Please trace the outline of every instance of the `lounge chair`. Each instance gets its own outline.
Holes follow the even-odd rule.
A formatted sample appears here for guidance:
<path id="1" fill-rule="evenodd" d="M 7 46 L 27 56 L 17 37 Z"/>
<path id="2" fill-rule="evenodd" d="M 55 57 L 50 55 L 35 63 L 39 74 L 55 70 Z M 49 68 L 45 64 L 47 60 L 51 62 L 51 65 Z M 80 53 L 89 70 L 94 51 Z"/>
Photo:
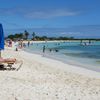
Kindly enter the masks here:
<path id="1" fill-rule="evenodd" d="M 0 59 L 0 64 L 7 64 L 7 67 L 10 67 L 10 70 L 12 66 L 16 61 L 16 59 L 10 58 L 5 58 L 7 59 L 1 58 Z"/>
<path id="2" fill-rule="evenodd" d="M 12 68 L 13 70 L 12 65 L 15 64 L 19 63 L 19 67 L 16 68 L 16 71 L 18 71 L 21 67 L 23 63 L 22 59 L 21 61 L 20 59 L 19 61 L 14 58 L 9 58 L 3 59 L 5 58 L 0 58 L 0 64 L 2 65 L 3 64 L 7 64 L 6 68 L 7 67 L 9 67 L 11 71 Z"/>

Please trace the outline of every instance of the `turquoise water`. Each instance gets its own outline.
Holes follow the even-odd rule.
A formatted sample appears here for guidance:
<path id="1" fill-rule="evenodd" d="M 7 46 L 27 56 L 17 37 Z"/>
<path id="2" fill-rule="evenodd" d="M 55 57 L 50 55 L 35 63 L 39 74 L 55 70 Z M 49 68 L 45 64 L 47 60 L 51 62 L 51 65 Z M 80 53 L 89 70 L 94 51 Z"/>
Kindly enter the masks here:
<path id="1" fill-rule="evenodd" d="M 45 52 L 44 54 L 45 56 L 51 58 L 59 60 L 65 63 L 66 63 L 79 66 L 79 67 L 83 67 L 88 69 L 100 72 L 100 42 L 94 41 L 93 41 L 89 44 L 88 42 L 84 43 L 83 41 L 82 45 L 80 42 L 52 42 L 38 43 L 34 43 L 29 46 L 29 47 L 27 46 L 25 50 L 32 53 L 36 53 L 41 54 L 43 55 L 43 46 L 45 46 Z"/>

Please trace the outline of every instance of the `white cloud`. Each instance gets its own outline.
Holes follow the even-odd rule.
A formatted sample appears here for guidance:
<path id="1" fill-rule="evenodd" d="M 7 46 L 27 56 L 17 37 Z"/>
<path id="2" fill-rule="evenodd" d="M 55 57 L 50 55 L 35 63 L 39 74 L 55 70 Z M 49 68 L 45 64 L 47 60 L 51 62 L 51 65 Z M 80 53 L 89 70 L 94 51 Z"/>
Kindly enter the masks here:
<path id="1" fill-rule="evenodd" d="M 39 19 L 37 18 L 41 19 L 58 17 L 65 16 L 74 16 L 79 14 L 81 13 L 77 11 L 73 11 L 65 9 L 51 9 L 47 10 L 49 9 L 41 10 L 43 9 L 39 10 L 35 10 L 30 8 L 25 9 L 27 8 L 1 8 L 0 11 L 0 15 L 11 15 L 9 16 L 13 15 L 17 15 L 29 18 L 34 18 L 32 19 L 36 18 Z"/>
<path id="2" fill-rule="evenodd" d="M 52 11 L 32 11 L 27 13 L 26 17 L 31 18 L 51 18 L 63 16 L 74 16 L 80 13 L 72 11 L 64 10 L 52 10 L 54 11 L 50 10 Z"/>
<path id="3" fill-rule="evenodd" d="M 60 34 L 65 35 L 79 35 L 83 33 L 79 32 L 63 32 Z"/>

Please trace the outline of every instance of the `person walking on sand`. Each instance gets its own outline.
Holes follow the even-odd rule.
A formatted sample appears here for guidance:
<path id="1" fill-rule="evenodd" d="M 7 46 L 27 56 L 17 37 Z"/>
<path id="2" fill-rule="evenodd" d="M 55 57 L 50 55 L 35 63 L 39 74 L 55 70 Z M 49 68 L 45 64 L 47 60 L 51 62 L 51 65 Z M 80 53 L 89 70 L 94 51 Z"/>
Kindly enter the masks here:
<path id="1" fill-rule="evenodd" d="M 18 51 L 18 42 L 17 40 L 14 44 L 15 48 L 15 51 Z"/>
<path id="2" fill-rule="evenodd" d="M 12 47 L 12 40 L 10 40 L 9 43 L 9 47 Z"/>
<path id="3" fill-rule="evenodd" d="M 21 48 L 23 48 L 23 41 L 21 39 L 20 44 Z"/>

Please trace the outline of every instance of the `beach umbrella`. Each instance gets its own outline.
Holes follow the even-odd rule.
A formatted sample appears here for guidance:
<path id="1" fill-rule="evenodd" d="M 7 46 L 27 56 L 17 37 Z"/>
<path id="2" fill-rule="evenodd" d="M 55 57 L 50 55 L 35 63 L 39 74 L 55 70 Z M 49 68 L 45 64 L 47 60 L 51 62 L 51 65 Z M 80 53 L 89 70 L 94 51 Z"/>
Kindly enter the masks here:
<path id="1" fill-rule="evenodd" d="M 1 56 L 1 50 L 5 49 L 4 48 L 4 34 L 2 24 L 0 24 L 0 58 Z"/>

